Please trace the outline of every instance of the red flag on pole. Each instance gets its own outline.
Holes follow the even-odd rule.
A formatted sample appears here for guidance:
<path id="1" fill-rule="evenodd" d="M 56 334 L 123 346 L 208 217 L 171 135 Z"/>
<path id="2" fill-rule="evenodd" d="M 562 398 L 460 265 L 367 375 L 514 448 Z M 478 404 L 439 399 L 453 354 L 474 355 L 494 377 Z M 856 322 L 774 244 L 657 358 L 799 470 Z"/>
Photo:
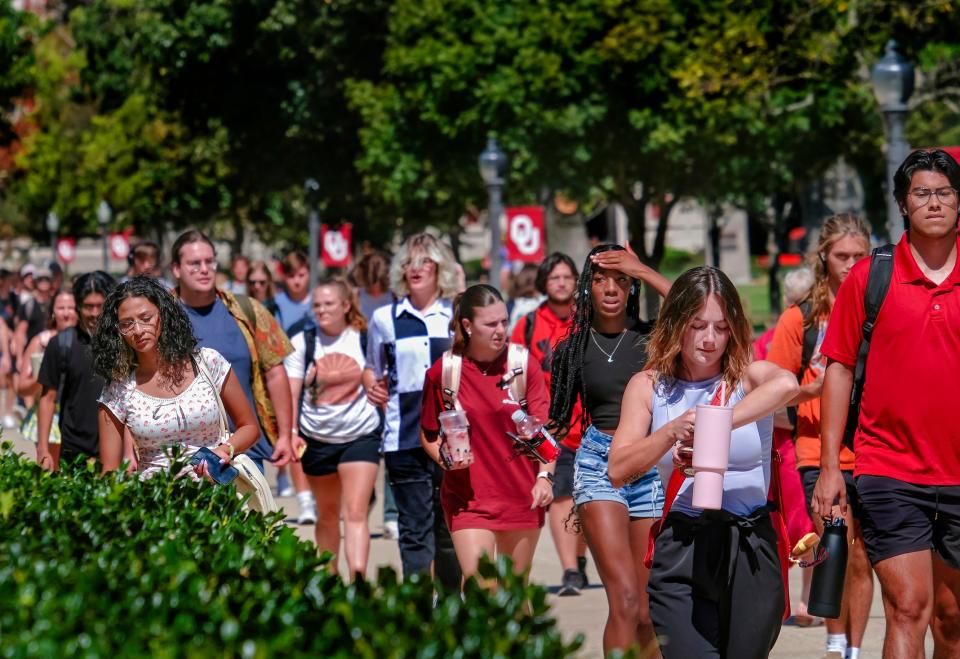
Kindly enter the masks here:
<path id="1" fill-rule="evenodd" d="M 345 223 L 336 228 L 325 224 L 321 225 L 321 257 L 325 267 L 345 267 L 349 265 L 351 258 L 351 234 L 352 224 Z"/>
<path id="2" fill-rule="evenodd" d="M 516 207 L 506 209 L 507 221 L 507 230 L 506 245 L 509 260 L 536 263 L 541 262 L 545 257 L 545 230 L 544 211 L 542 207 Z"/>

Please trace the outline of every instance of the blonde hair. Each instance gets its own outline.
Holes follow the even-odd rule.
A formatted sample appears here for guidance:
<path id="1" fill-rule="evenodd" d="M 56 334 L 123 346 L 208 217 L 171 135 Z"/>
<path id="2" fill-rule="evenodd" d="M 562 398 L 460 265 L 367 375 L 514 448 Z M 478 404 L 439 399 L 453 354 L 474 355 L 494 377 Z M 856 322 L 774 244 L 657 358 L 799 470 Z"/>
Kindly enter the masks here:
<path id="1" fill-rule="evenodd" d="M 410 291 L 404 276 L 404 270 L 411 252 L 415 250 L 422 250 L 428 258 L 437 264 L 437 282 L 440 298 L 453 299 L 459 292 L 459 287 L 457 273 L 457 263 L 452 251 L 449 247 L 428 233 L 420 233 L 412 236 L 405 241 L 398 250 L 391 262 L 390 269 L 390 288 L 399 300 L 408 296 Z"/>
<path id="2" fill-rule="evenodd" d="M 721 359 L 721 373 L 729 391 L 733 392 L 751 362 L 753 353 L 751 325 L 745 314 L 736 288 L 727 276 L 715 267 L 701 266 L 686 271 L 674 283 L 664 301 L 654 329 L 649 338 L 647 368 L 655 370 L 657 384 L 671 386 L 674 380 L 682 379 L 685 374 L 682 359 L 682 346 L 687 326 L 695 315 L 703 306 L 710 295 L 717 295 L 730 331 L 730 338 Z"/>
<path id="3" fill-rule="evenodd" d="M 802 301 L 811 300 L 810 309 L 804 319 L 804 328 L 810 328 L 821 319 L 829 316 L 831 309 L 829 294 L 829 275 L 826 265 L 826 257 L 833 245 L 844 236 L 851 236 L 863 238 L 869 250 L 870 238 L 870 226 L 862 216 L 842 212 L 827 219 L 822 226 L 816 246 L 808 253 L 807 260 L 814 273 L 814 282 L 810 292 Z"/>

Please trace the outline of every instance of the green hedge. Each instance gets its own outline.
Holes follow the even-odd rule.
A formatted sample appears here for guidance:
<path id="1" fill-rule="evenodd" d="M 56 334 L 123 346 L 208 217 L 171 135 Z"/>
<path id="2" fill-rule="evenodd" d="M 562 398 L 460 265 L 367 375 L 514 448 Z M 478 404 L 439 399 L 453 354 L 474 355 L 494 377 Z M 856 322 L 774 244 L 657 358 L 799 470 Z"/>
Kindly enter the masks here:
<path id="1" fill-rule="evenodd" d="M 483 566 L 484 576 L 501 578 L 502 587 L 491 593 L 470 582 L 464 595 L 442 592 L 435 607 L 433 581 L 416 577 L 400 582 L 392 568 L 381 569 L 375 582 L 346 583 L 323 568 L 329 557 L 318 557 L 313 544 L 302 542 L 280 520 L 282 515 L 245 514 L 232 489 L 161 476 L 142 483 L 121 473 L 101 478 L 92 466 L 53 476 L 16 454 L 5 444 L 0 452 L 0 657 L 82 656 L 235 657 L 313 656 L 318 657 L 561 657 L 573 655 L 583 640 L 564 643 L 547 608 L 545 591 L 513 577 L 506 563 Z"/>

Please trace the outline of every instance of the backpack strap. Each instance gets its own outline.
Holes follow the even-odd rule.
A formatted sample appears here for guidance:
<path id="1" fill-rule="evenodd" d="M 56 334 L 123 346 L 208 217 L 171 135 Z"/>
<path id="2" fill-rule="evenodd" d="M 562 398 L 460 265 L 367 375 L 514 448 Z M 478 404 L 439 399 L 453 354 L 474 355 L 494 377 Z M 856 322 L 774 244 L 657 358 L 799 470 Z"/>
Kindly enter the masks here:
<path id="1" fill-rule="evenodd" d="M 317 335 L 316 330 L 316 326 L 311 324 L 302 330 L 305 346 L 303 381 L 301 385 L 297 411 L 301 410 L 305 394 L 306 384 L 306 375 L 309 368 L 314 359 Z"/>
<path id="2" fill-rule="evenodd" d="M 531 348 L 534 334 L 536 314 L 537 310 L 536 309 L 525 314 L 524 319 L 525 324 L 524 329 L 524 345 L 529 349 Z"/>
<path id="3" fill-rule="evenodd" d="M 854 371 L 854 380 L 851 392 L 843 442 L 852 449 L 854 436 L 859 424 L 859 412 L 865 378 L 866 362 L 876 321 L 889 287 L 893 271 L 893 256 L 895 248 L 894 244 L 887 244 L 872 250 L 870 268 L 864 298 L 865 318 L 861 329 L 862 335 Z"/>
<path id="4" fill-rule="evenodd" d="M 523 410 L 527 410 L 527 375 L 526 370 L 529 356 L 529 352 L 526 347 L 515 344 L 508 344 L 507 372 L 503 380 L 509 387 L 514 400 L 518 401 Z"/>
<path id="5" fill-rule="evenodd" d="M 457 395 L 459 388 L 463 360 L 462 355 L 454 354 L 451 349 L 443 353 L 442 360 L 441 383 L 441 394 L 444 410 L 462 409 L 457 399 Z"/>
<path id="6" fill-rule="evenodd" d="M 819 335 L 819 329 L 818 324 L 816 322 L 804 330 L 801 357 L 801 367 L 797 377 L 799 382 L 805 372 L 810 365 Z M 812 305 L 812 301 L 808 299 L 799 305 L 800 310 L 804 321 L 811 311 Z"/>
<path id="7" fill-rule="evenodd" d="M 59 378 L 57 400 L 59 401 L 63 394 L 68 364 L 69 355 L 71 350 L 76 330 L 75 328 L 69 328 L 58 333 L 56 337 L 58 355 L 59 359 Z"/>
<path id="8" fill-rule="evenodd" d="M 796 375 L 798 383 L 801 383 L 804 375 L 810 364 L 819 336 L 819 330 L 818 323 L 815 323 L 809 327 L 804 329 L 802 337 L 801 366 Z M 789 406 L 786 408 L 788 417 L 793 427 L 792 436 L 793 441 L 796 443 L 798 428 L 797 406 Z M 798 305 L 801 313 L 801 319 L 802 326 L 812 307 L 812 301 L 809 298 Z"/>

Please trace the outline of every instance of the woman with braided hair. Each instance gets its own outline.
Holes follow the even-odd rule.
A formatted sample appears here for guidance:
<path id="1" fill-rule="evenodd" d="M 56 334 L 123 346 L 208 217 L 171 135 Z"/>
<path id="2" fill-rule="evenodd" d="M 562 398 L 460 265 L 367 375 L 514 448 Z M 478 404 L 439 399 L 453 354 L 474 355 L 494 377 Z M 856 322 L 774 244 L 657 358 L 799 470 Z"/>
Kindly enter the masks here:
<path id="1" fill-rule="evenodd" d="M 653 325 L 639 319 L 641 281 L 652 287 L 663 296 L 670 290 L 670 281 L 640 262 L 630 247 L 609 244 L 597 246 L 589 253 L 577 285 L 574 317 L 567 338 L 557 346 L 551 368 L 551 418 L 561 437 L 569 428 L 576 399 L 582 399 L 584 414 L 580 424 L 586 428 L 575 460 L 574 493 L 575 509 L 607 594 L 609 612 L 604 634 L 604 654 L 635 645 L 656 648 L 656 641 L 649 614 L 646 586 L 648 572 L 643 564 L 650 526 L 662 514 L 663 494 L 655 468 L 634 483 L 614 489 L 607 475 L 607 454 L 620 419 L 621 401 L 629 379 L 643 368 L 646 361 L 646 339 Z"/>

